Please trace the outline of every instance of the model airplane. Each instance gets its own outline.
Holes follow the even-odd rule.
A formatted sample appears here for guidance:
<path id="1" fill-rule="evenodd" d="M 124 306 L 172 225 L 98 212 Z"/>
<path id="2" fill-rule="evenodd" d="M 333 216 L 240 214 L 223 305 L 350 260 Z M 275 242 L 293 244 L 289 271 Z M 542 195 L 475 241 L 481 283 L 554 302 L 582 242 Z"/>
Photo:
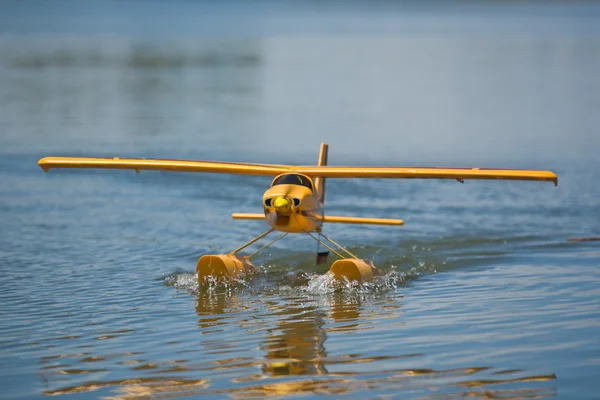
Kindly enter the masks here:
<path id="1" fill-rule="evenodd" d="M 557 176 L 551 171 L 472 168 L 432 168 L 332 166 L 327 166 L 328 144 L 322 143 L 317 166 L 302 166 L 159 159 L 46 157 L 37 162 L 45 171 L 55 168 L 96 168 L 142 170 L 156 170 L 190 172 L 221 173 L 266 176 L 274 176 L 271 186 L 265 191 L 262 201 L 264 212 L 255 214 L 239 213 L 231 214 L 234 219 L 264 220 L 271 226 L 268 230 L 228 254 L 204 255 L 199 259 L 196 269 L 200 284 L 209 276 L 220 278 L 237 278 L 257 271 L 250 261 L 252 257 L 290 233 L 307 234 L 340 258 L 331 265 L 330 271 L 336 279 L 355 281 L 371 281 L 378 271 L 371 261 L 360 259 L 325 235 L 322 230 L 325 223 L 371 224 L 378 225 L 403 225 L 403 220 L 395 219 L 363 218 L 324 215 L 325 178 L 393 178 L 408 179 L 413 178 L 454 179 L 462 183 L 465 179 L 493 179 L 550 181 L 557 185 Z M 248 256 L 241 256 L 237 253 L 275 231 L 283 233 Z M 326 254 L 319 253 L 317 259 Z"/>

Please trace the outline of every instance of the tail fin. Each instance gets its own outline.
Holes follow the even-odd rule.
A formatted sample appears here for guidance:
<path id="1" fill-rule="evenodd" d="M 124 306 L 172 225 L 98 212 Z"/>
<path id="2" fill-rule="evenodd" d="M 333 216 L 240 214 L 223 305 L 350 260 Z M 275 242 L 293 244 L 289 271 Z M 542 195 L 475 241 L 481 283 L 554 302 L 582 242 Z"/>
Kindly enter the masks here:
<path id="1" fill-rule="evenodd" d="M 319 197 L 319 201 L 322 207 L 324 206 L 325 194 L 326 178 L 322 177 L 316 177 L 315 182 L 316 190 Z M 320 152 L 317 165 L 319 166 L 323 166 L 327 165 L 328 153 L 328 144 L 324 143 L 321 143 Z M 320 243 L 318 241 L 317 250 L 316 265 L 322 264 L 327 262 L 329 251 L 325 251 L 321 252 L 319 247 Z"/>
<path id="2" fill-rule="evenodd" d="M 321 177 L 317 177 L 315 180 L 316 189 L 319 196 L 319 200 L 322 206 L 324 204 L 325 194 L 326 178 Z M 328 153 L 328 144 L 322 143 L 320 148 L 320 152 L 317 166 L 323 166 L 327 165 Z"/>

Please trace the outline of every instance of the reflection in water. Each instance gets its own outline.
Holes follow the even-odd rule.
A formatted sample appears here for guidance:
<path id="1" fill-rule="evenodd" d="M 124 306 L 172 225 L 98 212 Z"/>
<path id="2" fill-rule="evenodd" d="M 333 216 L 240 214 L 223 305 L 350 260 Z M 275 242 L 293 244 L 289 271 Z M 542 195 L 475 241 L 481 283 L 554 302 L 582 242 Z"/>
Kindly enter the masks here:
<path id="1" fill-rule="evenodd" d="M 169 340 L 163 344 L 183 346 L 178 353 L 187 358 L 150 360 L 143 352 L 105 353 L 88 344 L 81 346 L 84 351 L 45 356 L 41 358 L 40 374 L 46 387 L 45 395 L 57 395 L 99 391 L 98 396 L 116 399 L 152 397 L 175 397 L 205 395 L 222 395 L 239 398 L 273 395 L 279 396 L 304 394 L 323 395 L 338 395 L 376 389 L 417 394 L 425 398 L 468 397 L 491 399 L 530 399 L 555 396 L 555 387 L 539 386 L 540 382 L 557 380 L 556 375 L 531 375 L 522 369 L 499 369 L 489 366 L 460 367 L 447 369 L 426 368 L 427 355 L 422 353 L 403 354 L 396 348 L 386 349 L 385 354 L 374 355 L 369 343 L 371 324 L 381 326 L 384 317 L 393 322 L 393 330 L 403 329 L 402 306 L 393 295 L 372 295 L 358 291 L 339 291 L 318 295 L 307 293 L 300 287 L 282 293 L 251 296 L 240 289 L 214 287 L 199 290 L 196 295 L 197 328 L 200 332 L 200 355 L 197 340 Z M 90 332 L 89 338 L 79 335 L 71 335 L 47 340 L 67 342 L 94 340 L 98 344 L 128 338 L 134 340 L 140 333 L 132 329 Z M 353 352 L 327 351 L 327 335 L 356 335 L 345 342 L 363 343 L 362 347 L 351 348 Z M 263 355 L 247 356 L 244 352 L 261 350 Z M 115 379 L 111 375 L 116 369 L 124 378 Z M 236 332 L 244 340 L 233 340 Z M 192 337 L 198 338 L 197 330 Z"/>
<path id="2" fill-rule="evenodd" d="M 327 356 L 324 344 L 326 339 L 324 327 L 324 314 L 317 306 L 311 305 L 303 307 L 301 303 L 296 303 L 294 307 L 287 307 L 278 311 L 273 310 L 275 315 L 280 316 L 276 327 L 270 331 L 263 347 L 266 352 L 267 361 L 263 366 L 263 373 L 273 376 L 290 375 L 319 375 L 328 373 L 323 364 Z"/>
<path id="3" fill-rule="evenodd" d="M 268 305 L 268 315 L 277 316 L 278 320 L 274 329 L 266 329 L 268 333 L 261 347 L 266 351 L 266 361 L 261 366 L 263 373 L 251 378 L 235 379 L 239 382 L 248 380 L 259 379 L 263 376 L 302 375 L 314 375 L 327 373 L 323 363 L 327 356 L 324 346 L 326 335 L 323 327 L 325 314 L 318 306 L 303 304 L 302 299 L 286 299 L 292 302 L 291 306 L 274 303 Z M 210 290 L 201 289 L 198 294 L 196 308 L 199 318 L 198 325 L 203 335 L 209 333 L 219 332 L 219 326 L 229 323 L 231 313 L 235 313 L 245 308 L 238 297 L 230 293 L 221 293 Z M 235 347 L 222 341 L 204 340 L 202 346 L 210 350 L 214 347 L 225 350 L 229 347 Z M 254 330 L 253 326 L 246 321 L 237 321 L 239 329 Z"/>
<path id="4" fill-rule="evenodd" d="M 139 378 L 125 379 L 110 381 L 95 381 L 89 382 L 79 385 L 57 390 L 45 391 L 44 394 L 49 395 L 57 395 L 79 393 L 95 391 L 103 388 L 114 387 L 117 395 L 104 398 L 115 399 L 128 399 L 149 396 L 158 397 L 156 396 L 164 393 L 165 397 L 188 396 L 194 394 L 200 389 L 204 389 L 210 386 L 207 380 L 192 380 L 180 379 L 169 377 L 149 377 L 145 378 Z"/>
<path id="5" fill-rule="evenodd" d="M 352 386 L 352 381 L 348 379 L 338 378 L 316 379 L 305 379 L 269 384 L 257 385 L 240 388 L 233 388 L 215 391 L 218 394 L 227 394 L 235 398 L 246 398 L 262 396 L 271 396 L 294 395 L 308 394 L 327 395 L 339 395 L 349 393 L 354 391 L 358 388 Z"/>
<path id="6" fill-rule="evenodd" d="M 225 394 L 237 398 L 307 394 L 338 395 L 375 388 L 379 386 L 395 390 L 408 387 L 446 392 L 441 397 L 446 397 L 448 392 L 465 386 L 475 390 L 467 392 L 459 392 L 460 396 L 507 399 L 548 397 L 556 395 L 556 388 L 526 388 L 488 389 L 489 386 L 556 380 L 556 375 L 527 376 L 521 369 L 499 370 L 489 367 L 458 368 L 445 370 L 437 370 L 425 368 L 390 369 L 368 371 L 352 369 L 353 365 L 375 364 L 383 362 L 419 359 L 426 354 L 413 354 L 366 356 L 360 353 L 368 348 L 357 348 L 356 353 L 336 356 L 328 354 L 326 347 L 327 332 L 342 332 L 346 334 L 354 334 L 368 328 L 369 321 L 397 317 L 402 306 L 392 299 L 384 299 L 378 307 L 362 308 L 364 293 L 337 291 L 316 299 L 301 293 L 284 297 L 285 303 L 269 302 L 267 316 L 278 316 L 274 328 L 267 329 L 261 348 L 265 351 L 265 361 L 245 361 L 244 366 L 260 366 L 261 373 L 232 378 L 230 382 L 244 386 L 213 390 L 213 394 Z M 239 311 L 242 302 L 233 294 L 218 295 L 213 292 L 201 290 L 198 296 L 197 311 L 200 318 L 199 326 L 203 333 L 215 326 L 228 323 L 227 313 Z M 490 376 L 490 379 L 462 379 L 476 374 Z M 251 382 L 268 380 L 268 382 L 256 385 Z M 334 367 L 337 371 L 329 371 L 327 365 Z M 347 366 L 348 370 L 339 370 L 339 366 Z M 498 375 L 511 377 L 497 380 Z M 385 375 L 385 379 L 372 376 Z"/>
<path id="7" fill-rule="evenodd" d="M 115 395 L 104 398 L 117 399 L 126 399 L 153 396 L 167 397 L 184 396 L 196 393 L 201 389 L 210 388 L 210 379 L 203 379 L 191 378 L 181 375 L 172 375 L 176 373 L 183 373 L 187 370 L 183 365 L 187 360 L 174 360 L 157 364 L 148 362 L 138 357 L 143 357 L 143 353 L 128 352 L 120 354 L 94 355 L 89 352 L 76 353 L 47 356 L 41 358 L 40 374 L 47 389 L 43 393 L 50 396 L 89 392 L 105 389 L 112 389 Z M 126 366 L 133 377 L 120 379 L 99 379 L 98 376 L 105 376 L 114 370 Z M 90 363 L 95 366 L 100 366 L 95 368 L 89 368 Z M 153 376 L 143 376 L 149 372 Z M 63 384 L 77 382 L 77 384 Z"/>
<path id="8" fill-rule="evenodd" d="M 228 314 L 242 306 L 238 298 L 227 293 L 222 293 L 211 290 L 201 290 L 197 293 L 196 312 L 199 317 L 198 324 L 202 334 L 205 334 L 218 331 L 217 329 L 212 329 L 222 325 L 227 324 Z"/>

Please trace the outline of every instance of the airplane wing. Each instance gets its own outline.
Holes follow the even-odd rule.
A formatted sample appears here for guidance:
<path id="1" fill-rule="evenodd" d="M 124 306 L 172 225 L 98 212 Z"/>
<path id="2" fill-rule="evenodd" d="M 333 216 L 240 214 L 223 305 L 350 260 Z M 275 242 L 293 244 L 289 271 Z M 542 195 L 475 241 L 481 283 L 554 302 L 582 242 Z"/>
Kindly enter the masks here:
<path id="1" fill-rule="evenodd" d="M 275 176 L 287 172 L 291 172 L 289 166 L 273 164 L 261 164 L 184 160 L 158 159 L 116 158 L 89 158 L 67 157 L 47 157 L 39 160 L 38 165 L 46 172 L 54 168 L 93 168 L 114 169 L 145 170 L 154 170 L 188 172 L 223 173 L 248 175 Z"/>
<path id="2" fill-rule="evenodd" d="M 311 177 L 336 178 L 384 178 L 407 179 L 455 179 L 461 182 L 465 179 L 490 179 L 551 181 L 557 185 L 557 175 L 550 171 L 536 170 L 522 170 L 475 168 L 399 167 L 317 166 L 297 166 L 274 164 L 235 163 L 225 162 L 162 159 L 120 158 L 45 157 L 41 159 L 37 164 L 46 171 L 55 168 L 92 168 L 142 170 L 156 170 L 186 172 L 222 173 L 248 175 L 271 176 L 292 172 L 302 173 Z"/>
<path id="3" fill-rule="evenodd" d="M 477 168 L 399 167 L 364 167 L 312 166 L 297 166 L 292 168 L 294 172 L 301 173 L 312 177 L 335 178 L 385 178 L 414 179 L 455 179 L 461 182 L 465 179 L 491 179 L 514 180 L 528 180 L 547 181 L 554 182 L 556 187 L 558 180 L 556 174 L 550 171 L 536 170 L 521 170 Z"/>

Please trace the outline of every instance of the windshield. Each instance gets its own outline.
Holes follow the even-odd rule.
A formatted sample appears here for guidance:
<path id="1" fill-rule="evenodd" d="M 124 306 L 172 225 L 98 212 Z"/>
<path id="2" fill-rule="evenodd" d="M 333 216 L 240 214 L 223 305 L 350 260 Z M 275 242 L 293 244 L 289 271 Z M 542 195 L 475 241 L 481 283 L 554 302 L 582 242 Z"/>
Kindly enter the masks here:
<path id="1" fill-rule="evenodd" d="M 313 188 L 312 181 L 308 178 L 302 175 L 296 174 L 286 174 L 281 176 L 280 176 L 274 180 L 272 186 L 287 184 L 299 185 L 304 186 L 308 188 L 312 191 L 314 190 Z"/>

